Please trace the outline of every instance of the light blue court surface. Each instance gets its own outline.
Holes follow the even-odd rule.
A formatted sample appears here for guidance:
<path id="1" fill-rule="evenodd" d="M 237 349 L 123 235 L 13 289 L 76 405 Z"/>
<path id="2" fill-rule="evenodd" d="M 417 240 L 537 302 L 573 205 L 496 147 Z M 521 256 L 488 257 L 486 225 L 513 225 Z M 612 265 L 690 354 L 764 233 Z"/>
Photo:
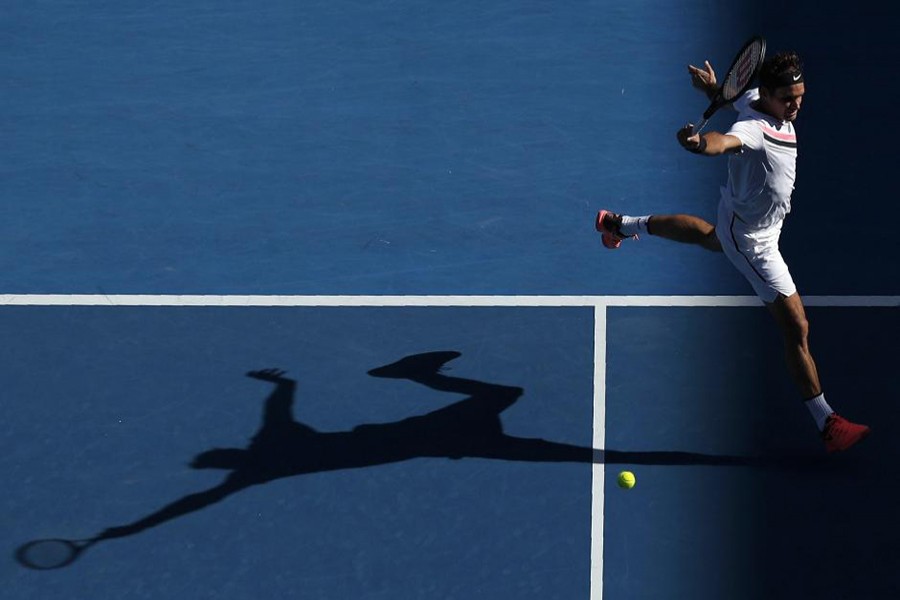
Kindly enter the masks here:
<path id="1" fill-rule="evenodd" d="M 17 351 L 3 350 L 3 378 L 8 400 L 0 464 L 4 487 L 2 545 L 9 550 L 34 538 L 89 538 L 108 528 L 133 525 L 177 500 L 219 485 L 228 473 L 189 468 L 199 454 L 218 448 L 246 448 L 259 431 L 272 384 L 244 377 L 249 370 L 280 367 L 298 382 L 293 400 L 293 419 L 313 430 L 282 436 L 255 473 L 276 471 L 284 461 L 298 460 L 294 475 L 236 490 L 205 506 L 199 498 L 186 513 L 90 547 L 72 566 L 55 571 L 31 571 L 8 559 L 1 566 L 10 599 L 57 596 L 78 598 L 161 597 L 448 598 L 588 598 L 590 580 L 591 448 L 593 312 L 589 309 L 312 309 L 8 307 L 0 311 L 0 322 L 21 341 Z M 445 391 L 407 380 L 374 378 L 366 372 L 409 355 L 436 350 L 462 353 L 447 366 Z M 524 390 L 520 398 L 505 399 L 501 386 Z M 440 411 L 469 398 L 468 405 Z M 380 444 L 369 436 L 377 428 Z"/>
<path id="2" fill-rule="evenodd" d="M 556 5 L 529 0 L 437 3 L 402 0 L 311 2 L 77 2 L 6 2 L 0 10 L 0 134 L 0 311 L 4 423 L 0 430 L 2 580 L 5 598 L 350 598 L 771 599 L 813 597 L 881 600 L 898 598 L 894 476 L 900 451 L 894 439 L 899 284 L 893 141 L 898 135 L 895 26 L 892 10 L 875 2 L 577 1 Z M 782 364 L 781 342 L 764 308 L 728 304 L 752 290 L 722 256 L 648 237 L 612 253 L 602 248 L 592 222 L 600 207 L 635 214 L 686 212 L 713 219 L 726 161 L 695 157 L 678 149 L 674 132 L 707 106 L 688 81 L 685 65 L 709 59 L 723 71 L 742 40 L 759 32 L 772 50 L 796 49 L 806 61 L 807 94 L 800 117 L 798 179 L 781 246 L 802 295 L 811 299 L 812 347 L 830 403 L 849 417 L 872 425 L 873 436 L 848 455 L 828 458 Z M 360 306 L 113 306 L 122 295 L 344 296 Z M 44 537 L 82 538 L 114 532 L 58 571 L 29 571 L 13 557 L 21 543 Z M 383 296 L 497 295 L 502 306 L 377 307 Z M 726 296 L 717 306 L 660 307 L 649 296 Z M 46 306 L 32 295 L 88 294 L 107 306 Z M 246 377 L 251 369 L 284 368 L 297 387 Z M 442 375 L 423 371 L 433 351 L 459 352 Z M 614 487 L 615 474 L 624 467 L 637 472 L 638 486 L 627 493 Z M 368 371 L 412 355 L 394 377 L 373 377 Z M 727 129 L 732 117 L 724 110 L 709 127 Z"/>
<path id="3" fill-rule="evenodd" d="M 793 212 L 784 232 L 784 250 L 803 294 L 900 294 L 900 278 L 884 272 L 882 260 L 898 253 L 897 238 L 874 226 L 899 219 L 891 179 L 893 148 L 884 142 L 900 130 L 888 73 L 898 61 L 892 19 L 863 3 L 781 2 L 730 3 L 728 8 L 707 0 L 622 2 L 580 1 L 558 6 L 542 2 L 472 1 L 438 4 L 415 1 L 244 2 L 173 1 L 71 2 L 6 2 L 0 27 L 5 50 L 1 62 L 0 129 L 3 133 L 0 221 L 0 290 L 5 293 L 396 294 L 746 294 L 747 285 L 722 258 L 694 249 L 662 249 L 657 240 L 645 240 L 615 255 L 601 253 L 592 223 L 599 207 L 639 214 L 679 211 L 713 218 L 726 161 L 698 158 L 677 148 L 674 131 L 706 109 L 705 98 L 690 87 L 685 64 L 709 59 L 722 71 L 743 39 L 758 31 L 767 36 L 771 50 L 795 48 L 806 58 L 808 95 L 799 121 L 800 157 Z M 852 82 L 877 82 L 877 92 L 856 92 Z M 727 110 L 710 127 L 730 126 Z"/>

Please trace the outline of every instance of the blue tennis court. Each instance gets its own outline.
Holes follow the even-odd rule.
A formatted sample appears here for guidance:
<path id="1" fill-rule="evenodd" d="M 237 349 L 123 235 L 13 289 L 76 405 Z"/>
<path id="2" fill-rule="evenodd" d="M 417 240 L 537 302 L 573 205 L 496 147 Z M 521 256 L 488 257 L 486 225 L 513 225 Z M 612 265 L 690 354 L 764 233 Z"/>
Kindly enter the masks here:
<path id="1" fill-rule="evenodd" d="M 592 311 L 551 309 L 175 308 L 29 307 L 3 310 L 4 326 L 26 327 L 31 341 L 5 357 L 10 397 L 30 398 L 8 421 L 3 470 L 6 488 L 20 491 L 7 497 L 3 540 L 8 544 L 36 538 L 88 538 L 108 528 L 138 524 L 123 537 L 102 542 L 65 570 L 38 573 L 7 563 L 4 576 L 24 598 L 54 592 L 77 597 L 117 596 L 122 590 L 145 589 L 148 596 L 251 597 L 260 593 L 331 597 L 422 597 L 450 592 L 460 595 L 587 596 L 590 562 Z M 244 376 L 251 370 L 280 367 L 297 383 L 282 421 L 294 420 L 297 430 L 275 435 L 275 448 L 251 466 L 251 481 L 154 520 L 150 516 L 179 499 L 219 486 L 229 473 L 209 453 L 261 443 L 264 418 L 278 413 L 266 404 L 276 385 Z M 409 356 L 434 351 L 459 352 L 444 374 L 450 389 L 436 389 L 408 380 L 369 376 L 367 372 Z M 520 395 L 506 396 L 503 388 L 524 390 Z"/>
<path id="2" fill-rule="evenodd" d="M 1 535 L 4 598 L 441 598 L 630 599 L 897 598 L 900 555 L 896 546 L 896 373 L 900 247 L 884 226 L 898 216 L 890 181 L 897 118 L 888 73 L 896 62 L 892 16 L 874 4 L 661 2 L 462 2 L 444 6 L 410 1 L 267 2 L 50 2 L 0 8 L 3 155 L 0 159 L 0 308 L 4 425 L 0 427 Z M 796 49 L 806 60 L 807 97 L 799 120 L 798 180 L 781 247 L 808 307 L 812 349 L 830 402 L 841 413 L 872 426 L 872 437 L 846 454 L 828 456 L 785 368 L 779 332 L 744 280 L 721 255 L 644 236 L 614 252 L 602 248 L 592 220 L 601 207 L 643 214 L 686 211 L 713 220 L 726 162 L 683 153 L 675 141 L 676 128 L 698 117 L 707 104 L 690 86 L 685 66 L 708 59 L 724 69 L 741 40 L 763 33 L 772 49 Z M 28 569 L 17 552 L 36 539 L 91 540 L 59 569 Z M 615 487 L 621 469 L 637 474 L 634 490 Z M 722 111 L 709 127 L 726 128 L 732 116 Z M 856 81 L 879 87 L 861 98 Z"/>

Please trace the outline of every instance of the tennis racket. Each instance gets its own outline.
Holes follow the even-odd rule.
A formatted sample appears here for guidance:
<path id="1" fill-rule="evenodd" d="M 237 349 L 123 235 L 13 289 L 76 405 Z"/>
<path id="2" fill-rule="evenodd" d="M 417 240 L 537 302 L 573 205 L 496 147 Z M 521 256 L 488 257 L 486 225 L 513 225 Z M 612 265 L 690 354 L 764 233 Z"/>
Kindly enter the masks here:
<path id="1" fill-rule="evenodd" d="M 724 106 L 730 104 L 748 90 L 760 69 L 765 57 L 766 43 L 764 38 L 757 36 L 750 39 L 737 54 L 721 85 L 711 103 L 704 113 L 701 119 L 693 127 L 692 134 L 698 133 L 707 123 L 714 113 Z"/>
<path id="2" fill-rule="evenodd" d="M 28 542 L 19 547 L 16 552 L 16 559 L 23 566 L 37 570 L 46 570 L 62 568 L 71 564 L 86 550 L 94 544 L 104 538 L 99 537 L 83 540 L 41 539 Z"/>

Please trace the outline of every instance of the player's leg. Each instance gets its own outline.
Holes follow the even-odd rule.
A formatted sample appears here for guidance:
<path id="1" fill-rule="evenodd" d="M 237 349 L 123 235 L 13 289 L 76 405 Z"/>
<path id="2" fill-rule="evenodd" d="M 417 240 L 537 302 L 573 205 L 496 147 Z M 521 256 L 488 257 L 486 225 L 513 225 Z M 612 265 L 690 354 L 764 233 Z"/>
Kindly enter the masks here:
<path id="1" fill-rule="evenodd" d="M 747 234 L 736 228 L 734 222 L 726 226 L 719 220 L 720 233 L 728 232 L 723 237 L 724 252 L 731 262 L 747 279 L 760 299 L 764 302 L 776 321 L 783 338 L 785 359 L 790 373 L 804 398 L 810 399 L 820 395 L 822 391 L 817 369 L 811 354 L 808 341 L 809 325 L 801 298 L 787 266 L 778 248 L 778 236 L 780 228 L 773 229 L 765 243 L 766 236 L 759 232 Z M 817 420 L 821 430 L 825 416 L 820 415 Z"/>
<path id="2" fill-rule="evenodd" d="M 734 221 L 725 224 L 721 217 L 718 226 L 725 255 L 750 283 L 758 297 L 764 302 L 775 319 L 783 338 L 785 356 L 789 371 L 804 398 L 812 398 L 821 394 L 821 387 L 817 370 L 809 349 L 808 338 L 809 326 L 804 307 L 788 268 L 778 248 L 778 229 L 774 229 L 766 237 L 761 231 L 749 235 L 735 227 Z M 769 237 L 766 242 L 759 241 Z"/>
<path id="3" fill-rule="evenodd" d="M 722 248 L 713 225 L 698 217 L 684 214 L 675 215 L 654 215 L 648 218 L 647 229 L 649 234 L 682 243 L 698 245 L 708 250 L 716 252 L 722 252 Z"/>
<path id="4" fill-rule="evenodd" d="M 742 232 L 734 219 L 720 211 L 720 219 L 717 226 L 725 255 L 747 279 L 760 299 L 764 302 L 773 316 L 783 336 L 785 357 L 790 374 L 798 386 L 805 404 L 822 435 L 829 452 L 847 449 L 869 434 L 869 427 L 852 423 L 836 414 L 827 403 L 820 384 L 819 375 L 809 347 L 809 325 L 804 307 L 788 268 L 778 248 L 779 225 L 768 232 Z"/>
<path id="5" fill-rule="evenodd" d="M 789 370 L 802 395 L 806 398 L 812 398 L 821 394 L 821 386 L 816 366 L 810 351 L 808 341 L 809 324 L 805 313 L 805 309 L 799 294 L 795 292 L 790 296 L 779 295 L 774 301 L 765 303 L 774 318 L 783 336 L 785 356 Z"/>
<path id="6" fill-rule="evenodd" d="M 870 432 L 869 427 L 853 423 L 836 414 L 827 403 L 822 391 L 816 366 L 809 349 L 808 337 L 809 325 L 800 295 L 796 292 L 789 296 L 780 294 L 774 301 L 765 303 L 777 323 L 784 337 L 785 355 L 790 372 L 805 398 L 805 403 L 822 433 L 828 452 L 845 450 L 865 438 Z"/>
<path id="7" fill-rule="evenodd" d="M 721 252 L 722 248 L 713 225 L 699 217 L 684 214 L 670 215 L 653 215 L 638 217 L 618 214 L 603 210 L 598 213 L 596 228 L 603 234 L 603 244 L 609 248 L 617 248 L 622 240 L 644 234 L 652 235 L 682 243 L 697 245 L 714 252 Z"/>

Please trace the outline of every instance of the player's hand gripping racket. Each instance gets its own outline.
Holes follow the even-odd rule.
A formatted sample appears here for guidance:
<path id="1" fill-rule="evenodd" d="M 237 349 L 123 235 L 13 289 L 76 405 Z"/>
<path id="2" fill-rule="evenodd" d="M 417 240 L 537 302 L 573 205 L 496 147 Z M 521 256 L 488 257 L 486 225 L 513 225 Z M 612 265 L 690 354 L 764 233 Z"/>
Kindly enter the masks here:
<path id="1" fill-rule="evenodd" d="M 748 90 L 759 71 L 765 57 L 766 42 L 763 37 L 757 36 L 749 40 L 737 54 L 721 85 L 711 103 L 704 113 L 701 119 L 693 126 L 692 135 L 696 134 L 702 129 L 717 110 L 733 102 Z"/>

